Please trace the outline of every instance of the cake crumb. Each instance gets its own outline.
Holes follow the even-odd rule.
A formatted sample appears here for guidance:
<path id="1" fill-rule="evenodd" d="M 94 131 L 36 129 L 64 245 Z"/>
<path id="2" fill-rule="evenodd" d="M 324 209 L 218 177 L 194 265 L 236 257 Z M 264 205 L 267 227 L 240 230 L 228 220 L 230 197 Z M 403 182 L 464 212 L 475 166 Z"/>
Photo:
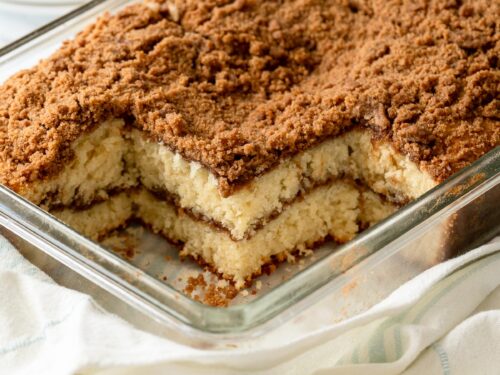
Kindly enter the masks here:
<path id="1" fill-rule="evenodd" d="M 211 275 L 205 272 L 203 273 L 199 273 L 196 277 L 192 276 L 188 278 L 186 286 L 184 288 L 184 292 L 190 297 L 197 301 L 210 306 L 219 307 L 227 307 L 232 299 L 233 299 L 237 296 L 238 292 L 234 285 L 226 281 L 225 283 L 219 283 L 220 280 L 214 283 L 207 283 L 206 278 L 210 279 Z"/>
<path id="2" fill-rule="evenodd" d="M 213 284 L 209 284 L 205 291 L 204 299 L 203 300 L 205 304 L 216 307 L 228 307 L 229 303 L 237 294 L 237 289 L 231 285 L 227 287 L 223 288 L 219 288 Z"/>
<path id="3" fill-rule="evenodd" d="M 229 282 L 225 279 L 217 279 L 217 287 L 222 288 L 227 287 L 229 284 Z"/>
<path id="4" fill-rule="evenodd" d="M 202 288 L 207 286 L 207 284 L 203 276 L 203 274 L 199 274 L 196 278 L 191 276 L 192 277 L 189 277 L 187 281 L 187 285 L 185 286 L 184 291 L 186 294 L 191 295 L 198 287 L 202 287 Z"/>
<path id="5" fill-rule="evenodd" d="M 259 279 L 256 283 L 256 288 L 257 290 L 261 290 L 262 286 L 262 283 Z"/>
<path id="6" fill-rule="evenodd" d="M 112 233 L 101 241 L 100 242 L 103 246 L 113 251 L 128 260 L 132 260 L 138 252 L 136 250 L 140 243 L 140 239 L 143 235 L 143 227 L 130 227 L 126 229 L 121 231 L 116 231 Z"/>
<path id="7" fill-rule="evenodd" d="M 313 255 L 314 253 L 315 252 L 311 249 L 307 248 L 299 248 L 299 255 L 303 257 L 308 257 Z"/>
<path id="8" fill-rule="evenodd" d="M 286 254 L 286 259 L 288 263 L 293 264 L 296 262 L 296 258 L 295 255 L 292 254 L 288 252 Z"/>
<path id="9" fill-rule="evenodd" d="M 277 268 L 275 264 L 270 264 L 264 267 L 263 268 L 264 273 L 269 276 L 270 275 L 274 272 L 275 272 Z"/>

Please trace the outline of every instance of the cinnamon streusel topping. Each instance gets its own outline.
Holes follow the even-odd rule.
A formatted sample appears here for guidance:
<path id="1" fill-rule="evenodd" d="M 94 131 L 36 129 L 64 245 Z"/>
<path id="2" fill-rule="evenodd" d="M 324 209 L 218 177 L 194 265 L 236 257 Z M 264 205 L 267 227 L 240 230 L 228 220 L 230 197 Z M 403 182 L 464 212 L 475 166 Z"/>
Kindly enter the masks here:
<path id="1" fill-rule="evenodd" d="M 188 0 L 131 5 L 115 15 L 105 15 L 32 69 L 21 71 L 0 87 L 0 180 L 15 189 L 33 180 L 48 177 L 58 172 L 71 155 L 70 143 L 108 117 L 122 117 L 185 157 L 200 162 L 218 176 L 221 193 L 229 196 L 234 187 L 273 167 L 279 160 L 356 126 L 369 127 L 376 137 L 385 139 L 440 181 L 471 162 L 500 143 L 500 69 L 500 2 L 488 0 L 323 0 L 270 1 L 266 0 Z"/>

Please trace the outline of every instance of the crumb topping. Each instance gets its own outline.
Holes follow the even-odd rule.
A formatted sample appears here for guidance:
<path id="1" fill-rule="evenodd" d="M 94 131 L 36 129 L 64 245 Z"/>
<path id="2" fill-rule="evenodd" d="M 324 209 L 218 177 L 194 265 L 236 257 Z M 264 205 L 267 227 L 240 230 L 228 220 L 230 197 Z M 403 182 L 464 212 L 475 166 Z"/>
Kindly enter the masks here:
<path id="1" fill-rule="evenodd" d="M 500 2 L 487 0 L 300 0 L 278 1 L 252 0 L 181 0 L 152 2 L 129 6 L 115 15 L 106 14 L 34 68 L 19 72 L 0 87 L 0 180 L 15 189 L 36 179 L 45 178 L 58 172 L 71 155 L 70 143 L 108 117 L 121 117 L 188 159 L 199 161 L 216 175 L 222 195 L 229 195 L 236 186 L 273 167 L 280 160 L 355 126 L 368 126 L 376 137 L 384 138 L 440 181 L 471 162 L 500 143 L 499 56 Z"/>
<path id="2" fill-rule="evenodd" d="M 211 282 L 206 281 L 204 273 L 200 273 L 195 277 L 192 276 L 188 278 L 184 291 L 190 298 L 207 305 L 217 307 L 227 307 L 233 298 L 234 299 L 238 293 L 238 291 L 233 284 L 227 283 L 223 283 L 215 275 L 211 274 L 212 278 Z M 213 280 L 217 278 L 217 283 Z"/>

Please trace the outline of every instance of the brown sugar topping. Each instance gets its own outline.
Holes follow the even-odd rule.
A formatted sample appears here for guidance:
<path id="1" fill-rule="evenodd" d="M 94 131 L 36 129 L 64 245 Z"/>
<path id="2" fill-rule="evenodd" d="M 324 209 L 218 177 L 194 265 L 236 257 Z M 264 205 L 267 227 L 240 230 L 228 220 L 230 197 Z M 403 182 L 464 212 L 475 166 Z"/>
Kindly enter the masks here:
<path id="1" fill-rule="evenodd" d="M 384 138 L 440 181 L 500 143 L 499 54 L 500 1 L 486 0 L 406 0 L 300 0 L 278 1 L 252 0 L 186 0 L 133 5 L 114 15 L 105 15 L 34 68 L 20 72 L 0 87 L 0 179 L 13 188 L 56 173 L 72 155 L 69 146 L 78 136 L 108 117 L 122 117 L 185 157 L 202 163 L 218 177 L 222 194 L 228 195 L 236 185 L 264 172 L 286 157 L 355 126 L 369 127 L 376 137 Z"/>
<path id="2" fill-rule="evenodd" d="M 218 286 L 216 280 L 219 280 L 216 275 L 212 274 L 212 278 L 211 282 L 207 282 L 203 273 L 199 273 L 196 277 L 190 276 L 184 289 L 184 293 L 195 300 L 207 305 L 217 307 L 227 307 L 233 298 L 237 297 L 238 291 L 232 283 L 226 283 L 226 285 Z"/>

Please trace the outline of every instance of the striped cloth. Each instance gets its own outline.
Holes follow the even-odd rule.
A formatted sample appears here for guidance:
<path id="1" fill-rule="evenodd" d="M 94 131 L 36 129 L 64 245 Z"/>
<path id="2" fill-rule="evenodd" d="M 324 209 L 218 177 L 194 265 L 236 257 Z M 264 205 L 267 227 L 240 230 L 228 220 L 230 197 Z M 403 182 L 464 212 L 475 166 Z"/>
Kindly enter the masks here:
<path id="1" fill-rule="evenodd" d="M 0 237 L 0 374 L 64 374 L 87 373 L 110 374 L 233 374 L 237 373 L 272 374 L 407 374 L 498 374 L 500 369 L 500 241 L 485 245 L 463 256 L 436 266 L 402 286 L 385 300 L 365 313 L 337 324 L 331 322 L 310 332 L 307 320 L 316 321 L 329 312 L 315 307 L 277 330 L 247 345 L 229 345 L 232 349 L 215 351 L 195 349 L 140 331 L 102 309 L 88 296 L 59 286 L 27 261 L 4 239 Z M 282 332 L 288 332 L 288 337 L 284 338 Z"/>

